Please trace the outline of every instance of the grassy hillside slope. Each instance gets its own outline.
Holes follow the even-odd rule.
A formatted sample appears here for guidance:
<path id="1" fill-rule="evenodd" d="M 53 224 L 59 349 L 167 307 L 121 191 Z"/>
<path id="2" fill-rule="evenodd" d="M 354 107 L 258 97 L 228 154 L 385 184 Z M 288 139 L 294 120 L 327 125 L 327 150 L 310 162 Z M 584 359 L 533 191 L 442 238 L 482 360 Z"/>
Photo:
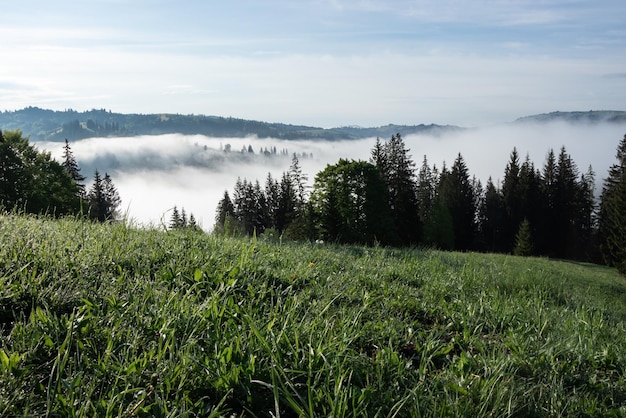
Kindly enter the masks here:
<path id="1" fill-rule="evenodd" d="M 54 221 L 27 217 L 1 216 L 0 221 L 0 416 L 222 416 L 427 416 L 589 416 L 626 414 L 626 280 L 613 270 L 597 266 L 508 256 L 305 244 L 282 244 L 259 240 L 218 238 L 198 233 L 138 230 L 119 225 L 99 225 L 73 220 Z"/>

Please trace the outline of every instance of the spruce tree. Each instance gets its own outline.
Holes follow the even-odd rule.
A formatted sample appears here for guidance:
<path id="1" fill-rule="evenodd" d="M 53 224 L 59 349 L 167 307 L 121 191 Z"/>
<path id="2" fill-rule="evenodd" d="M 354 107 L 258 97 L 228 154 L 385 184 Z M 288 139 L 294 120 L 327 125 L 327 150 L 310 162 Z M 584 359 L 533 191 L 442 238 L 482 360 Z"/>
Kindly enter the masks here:
<path id="1" fill-rule="evenodd" d="M 265 193 L 266 207 L 266 219 L 268 227 L 271 228 L 277 229 L 277 219 L 278 209 L 280 198 L 280 194 L 279 183 L 272 177 L 271 173 L 268 173 L 265 184 L 264 195 Z"/>
<path id="2" fill-rule="evenodd" d="M 520 256 L 531 256 L 533 253 L 533 245 L 531 229 L 530 224 L 526 218 L 521 223 L 518 231 L 515 238 L 515 244 L 513 254 Z"/>
<path id="3" fill-rule="evenodd" d="M 520 212 L 522 219 L 526 219 L 529 223 L 533 237 L 536 235 L 536 226 L 541 224 L 543 203 L 543 197 L 541 191 L 541 175 L 535 168 L 528 154 L 525 160 L 520 167 L 519 182 L 520 204 Z"/>
<path id="4" fill-rule="evenodd" d="M 541 219 L 541 224 L 539 228 L 539 235 L 536 239 L 539 248 L 537 248 L 539 253 L 549 256 L 554 255 L 561 239 L 557 234 L 557 226 L 559 215 L 558 211 L 557 172 L 557 166 L 554 150 L 550 148 L 543 168 L 541 180 L 541 188 L 543 213 Z"/>
<path id="5" fill-rule="evenodd" d="M 626 274 L 626 134 L 618 146 L 616 158 L 618 162 L 610 167 L 608 177 L 605 179 L 601 196 L 599 216 L 599 231 L 601 243 L 601 250 L 607 264 L 614 266 L 623 274 Z"/>
<path id="6" fill-rule="evenodd" d="M 520 188 L 520 169 L 519 156 L 516 148 L 514 148 L 510 156 L 510 159 L 505 169 L 504 180 L 502 186 L 502 194 L 506 216 L 502 231 L 503 235 L 503 240 L 505 247 L 505 251 L 510 252 L 513 248 L 515 235 L 523 218 L 522 209 L 522 196 Z"/>
<path id="7" fill-rule="evenodd" d="M 555 211 L 558 215 L 555 220 L 555 234 L 559 239 L 553 251 L 556 256 L 567 258 L 575 258 L 580 239 L 579 232 L 576 227 L 577 209 L 580 205 L 577 199 L 580 195 L 578 181 L 578 170 L 570 155 L 566 151 L 565 147 L 561 147 L 556 168 L 556 184 L 555 189 L 556 193 L 555 206 Z"/>
<path id="8" fill-rule="evenodd" d="M 441 171 L 439 177 L 436 194 L 434 198 L 430 216 L 427 223 L 424 226 L 424 235 L 423 242 L 428 245 L 445 250 L 450 250 L 454 249 L 455 243 L 455 235 L 453 219 L 449 206 L 450 197 L 453 193 L 452 181 L 450 178 L 451 174 L 444 163 Z"/>
<path id="9" fill-rule="evenodd" d="M 289 177 L 291 181 L 292 186 L 295 192 L 295 196 L 296 210 L 299 216 L 303 210 L 307 197 L 306 183 L 308 178 L 302 171 L 297 155 L 294 153 L 292 157 L 292 161 L 289 170 Z"/>
<path id="10" fill-rule="evenodd" d="M 485 250 L 492 252 L 502 252 L 506 251 L 505 247 L 502 240 L 502 231 L 504 227 L 504 223 L 506 218 L 506 211 L 502 194 L 496 187 L 490 177 L 485 188 L 484 198 L 479 209 L 479 216 L 480 228 L 482 239 L 485 244 Z"/>
<path id="11" fill-rule="evenodd" d="M 471 249 L 474 241 L 476 230 L 476 200 L 474 194 L 474 188 L 470 179 L 467 167 L 460 152 L 453 165 L 448 179 L 449 180 L 447 202 L 453 220 L 455 239 L 455 249 L 465 251 Z"/>
<path id="12" fill-rule="evenodd" d="M 116 187 L 114 185 L 110 175 L 105 172 L 105 176 L 103 182 L 104 195 L 107 207 L 107 219 L 116 219 L 120 216 L 119 212 L 119 208 L 121 201 L 121 199 Z"/>
<path id="13" fill-rule="evenodd" d="M 195 231 L 201 230 L 197 222 L 193 213 L 190 213 L 187 227 L 192 230 Z"/>
<path id="14" fill-rule="evenodd" d="M 219 234 L 231 235 L 235 233 L 239 230 L 235 216 L 235 212 L 234 205 L 227 190 L 224 194 L 222 198 L 218 203 L 215 221 L 214 231 Z"/>
<path id="15" fill-rule="evenodd" d="M 174 206 L 170 220 L 169 227 L 172 230 L 180 229 L 182 225 L 182 222 L 180 213 L 177 207 L 178 206 Z"/>
<path id="16" fill-rule="evenodd" d="M 88 193 L 89 211 L 91 216 L 95 219 L 100 222 L 106 221 L 106 215 L 107 211 L 102 178 L 98 170 L 96 169 L 92 186 Z"/>
<path id="17" fill-rule="evenodd" d="M 108 173 L 102 178 L 98 170 L 95 170 L 94 179 L 92 186 L 87 195 L 87 199 L 89 204 L 89 212 L 93 219 L 103 222 L 116 219 L 118 216 L 118 209 L 120 202 L 120 197 Z"/>
<path id="18" fill-rule="evenodd" d="M 288 227 L 295 218 L 297 213 L 297 193 L 294 187 L 291 179 L 288 173 L 283 173 L 279 186 L 279 200 L 276 209 L 276 229 L 282 234 Z"/>
<path id="19" fill-rule="evenodd" d="M 394 222 L 394 228 L 402 244 L 406 245 L 417 244 L 420 239 L 422 227 L 419 216 L 419 208 L 416 193 L 417 184 L 415 178 L 415 165 L 400 134 L 392 135 L 389 141 L 382 145 L 378 140 L 372 153 L 372 159 L 386 184 L 390 208 Z"/>
<path id="20" fill-rule="evenodd" d="M 416 192 L 416 196 L 419 208 L 418 212 L 420 220 L 423 225 L 429 221 L 436 192 L 438 179 L 437 176 L 436 167 L 430 168 L 426 155 L 424 155 L 423 162 L 417 176 Z"/>
<path id="21" fill-rule="evenodd" d="M 75 181 L 78 188 L 78 197 L 85 198 L 85 186 L 83 182 L 86 178 L 80 173 L 80 168 L 74 156 L 68 141 L 69 140 L 65 139 L 63 158 L 64 158 L 63 165 L 74 181 Z"/>

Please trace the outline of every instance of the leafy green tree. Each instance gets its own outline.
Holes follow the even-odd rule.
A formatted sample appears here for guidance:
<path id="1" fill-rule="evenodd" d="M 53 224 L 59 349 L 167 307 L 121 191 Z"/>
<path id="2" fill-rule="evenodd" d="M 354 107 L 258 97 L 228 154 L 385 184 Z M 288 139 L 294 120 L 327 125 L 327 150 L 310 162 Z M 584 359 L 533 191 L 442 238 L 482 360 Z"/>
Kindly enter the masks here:
<path id="1" fill-rule="evenodd" d="M 604 180 L 599 213 L 599 230 L 601 246 L 601 250 L 607 264 L 614 266 L 623 274 L 626 274 L 626 134 L 619 144 L 617 150 L 617 163 L 612 165 L 609 170 L 609 176 Z"/>
<path id="2" fill-rule="evenodd" d="M 314 210 L 319 221 L 320 236 L 325 240 L 336 242 L 371 244 L 378 242 L 385 244 L 395 243 L 396 238 L 390 211 L 387 205 L 386 187 L 377 168 L 373 165 L 364 161 L 349 161 L 342 158 L 337 164 L 328 166 L 321 172 L 316 175 L 312 197 Z"/>
<path id="3" fill-rule="evenodd" d="M 79 213 L 81 204 L 78 186 L 61 164 L 51 158 L 50 153 L 40 152 L 31 145 L 27 137 L 23 137 L 21 131 L 6 131 L 1 135 L 0 148 L 0 205 L 9 210 L 16 208 L 31 213 L 46 213 L 58 216 Z"/>

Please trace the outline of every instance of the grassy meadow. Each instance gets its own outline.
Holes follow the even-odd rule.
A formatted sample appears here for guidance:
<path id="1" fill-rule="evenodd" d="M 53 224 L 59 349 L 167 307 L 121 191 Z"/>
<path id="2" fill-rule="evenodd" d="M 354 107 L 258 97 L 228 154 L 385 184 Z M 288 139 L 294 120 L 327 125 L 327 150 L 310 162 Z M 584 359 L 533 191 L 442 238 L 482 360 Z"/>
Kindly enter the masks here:
<path id="1" fill-rule="evenodd" d="M 398 249 L 286 243 L 270 239 L 225 238 L 187 231 L 162 231 L 131 228 L 121 224 L 103 225 L 72 219 L 50 220 L 44 218 L 0 215 L 0 417 L 22 416 L 139 417 L 157 416 L 318 417 L 425 417 L 440 416 L 493 417 L 626 416 L 626 279 L 610 268 L 571 262 L 473 253 L 449 253 L 423 249 Z"/>

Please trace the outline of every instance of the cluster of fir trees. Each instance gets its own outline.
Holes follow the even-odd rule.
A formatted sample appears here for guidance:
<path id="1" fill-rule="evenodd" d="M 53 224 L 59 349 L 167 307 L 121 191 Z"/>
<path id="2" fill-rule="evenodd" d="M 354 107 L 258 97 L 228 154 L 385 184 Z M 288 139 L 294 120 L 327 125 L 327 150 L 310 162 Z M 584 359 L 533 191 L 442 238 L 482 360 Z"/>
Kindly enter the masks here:
<path id="1" fill-rule="evenodd" d="M 582 175 L 564 146 L 558 155 L 551 149 L 542 168 L 538 170 L 528 156 L 522 162 L 516 149 L 512 151 L 501 183 L 494 183 L 490 177 L 484 187 L 475 177 L 471 177 L 462 155 L 458 155 L 451 167 L 430 166 L 426 157 L 418 170 L 401 136 L 397 134 L 387 141 L 376 140 L 369 162 L 340 160 L 316 175 L 310 198 L 306 199 L 304 183 L 295 158 L 289 173 L 284 173 L 280 183 L 269 176 L 264 189 L 256 182 L 238 180 L 232 200 L 227 191 L 218 206 L 215 231 L 244 234 L 261 233 L 268 227 L 283 233 L 293 224 L 291 236 L 302 239 L 319 239 L 340 243 L 379 244 L 397 246 L 424 245 L 444 249 L 464 251 L 470 250 L 511 253 L 600 261 L 600 249 L 608 262 L 617 265 L 615 260 L 624 259 L 624 230 L 616 228 L 615 224 L 625 225 L 624 168 L 626 164 L 626 145 L 617 153 L 620 164 L 613 167 L 603 192 L 599 219 L 594 197 L 595 175 L 591 167 Z M 614 254 L 607 258 L 607 250 Z"/>
<path id="2" fill-rule="evenodd" d="M 179 211 L 177 206 L 174 206 L 170 220 L 169 227 L 170 230 L 190 230 L 199 231 L 200 227 L 197 222 L 193 213 L 190 213 L 188 218 L 184 207 Z"/>
<path id="3" fill-rule="evenodd" d="M 57 216 L 86 214 L 91 218 L 102 222 L 108 220 L 117 218 L 120 197 L 108 173 L 103 177 L 96 170 L 92 186 L 87 191 L 84 183 L 85 177 L 81 175 L 79 166 L 66 139 L 64 149 L 63 162 L 59 163 L 47 152 L 41 152 L 29 143 L 29 139 L 19 131 L 0 131 L 0 208 L 5 210 Z"/>
<path id="4" fill-rule="evenodd" d="M 314 233 L 311 226 L 310 205 L 307 198 L 306 177 L 300 167 L 298 157 L 294 154 L 292 158 L 292 162 L 288 172 L 284 172 L 279 180 L 273 178 L 269 172 L 263 189 L 258 180 L 254 182 L 239 178 L 236 182 L 232 196 L 226 191 L 218 204 L 214 231 L 219 234 L 231 235 L 260 234 L 270 230 L 281 236 L 285 236 L 294 239 L 314 239 Z"/>

